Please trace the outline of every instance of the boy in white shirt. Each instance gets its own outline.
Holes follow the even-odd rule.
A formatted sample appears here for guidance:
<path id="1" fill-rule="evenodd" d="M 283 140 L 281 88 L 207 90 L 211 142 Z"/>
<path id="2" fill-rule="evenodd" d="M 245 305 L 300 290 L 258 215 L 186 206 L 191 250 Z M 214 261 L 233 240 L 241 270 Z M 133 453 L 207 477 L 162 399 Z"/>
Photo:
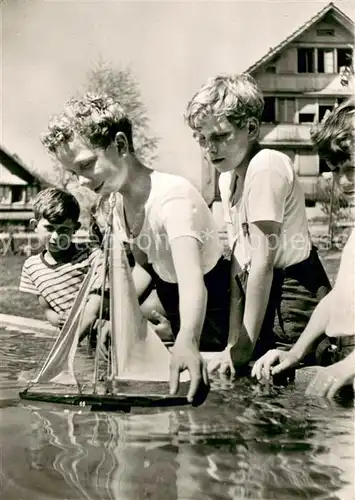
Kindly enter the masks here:
<path id="1" fill-rule="evenodd" d="M 305 330 L 290 351 L 272 350 L 267 353 L 256 362 L 251 373 L 259 379 L 264 377 L 269 379 L 271 375 L 277 375 L 285 370 L 295 366 L 300 362 L 320 335 L 326 333 L 333 347 L 333 358 L 336 362 L 325 368 L 320 368 L 316 376 L 310 383 L 307 389 L 307 393 L 332 398 L 342 386 L 354 383 L 355 371 L 355 292 L 355 230 L 353 230 L 343 250 L 338 274 L 334 288 L 317 306 Z M 355 197 L 355 165 L 354 161 L 355 131 L 354 125 L 355 111 L 355 99 L 352 98 L 336 108 L 319 127 L 312 132 L 312 139 L 319 153 L 327 162 L 335 180 L 344 196 L 348 200 L 353 216 Z"/>
<path id="2" fill-rule="evenodd" d="M 115 202 L 115 211 L 120 223 L 122 240 L 130 245 L 135 259 L 142 267 L 148 263 L 153 267 L 156 290 L 171 326 L 175 338 L 170 367 L 170 389 L 172 394 L 177 393 L 180 372 L 187 368 L 191 379 L 187 400 L 199 404 L 207 393 L 208 385 L 207 368 L 199 350 L 223 350 L 227 344 L 229 313 L 229 269 L 223 257 L 223 249 L 218 237 L 217 226 L 212 214 L 199 192 L 185 179 L 179 176 L 156 171 L 143 164 L 136 154 L 131 120 L 120 103 L 108 95 L 90 93 L 68 102 L 61 114 L 53 118 L 43 139 L 43 144 L 60 162 L 65 169 L 77 175 L 81 183 L 101 196 L 112 195 Z"/>
<path id="3" fill-rule="evenodd" d="M 304 197 L 301 186 L 289 158 L 283 153 L 270 149 L 261 150 L 258 140 L 264 102 L 262 94 L 253 78 L 249 74 L 218 76 L 208 81 L 193 97 L 187 108 L 186 119 L 201 147 L 207 160 L 220 172 L 220 189 L 231 247 L 234 253 L 236 268 L 233 272 L 229 336 L 227 349 L 212 360 L 209 366 L 211 371 L 219 368 L 220 372 L 232 371 L 247 365 L 250 360 L 256 359 L 278 342 L 293 343 L 303 330 L 317 302 L 330 290 L 330 284 L 309 237 Z M 239 270 L 249 271 L 245 290 L 245 300 L 241 299 L 242 290 L 234 276 Z"/>

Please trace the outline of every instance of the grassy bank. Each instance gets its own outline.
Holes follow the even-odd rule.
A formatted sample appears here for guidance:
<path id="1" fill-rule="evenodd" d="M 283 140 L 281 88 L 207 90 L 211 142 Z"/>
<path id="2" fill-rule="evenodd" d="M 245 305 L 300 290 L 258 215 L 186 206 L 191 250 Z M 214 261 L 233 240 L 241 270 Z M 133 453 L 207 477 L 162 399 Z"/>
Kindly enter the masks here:
<path id="1" fill-rule="evenodd" d="M 37 319 L 44 319 L 42 311 L 35 296 L 30 294 L 21 292 L 18 290 L 20 279 L 22 266 L 26 258 L 25 256 L 8 256 L 0 258 L 0 313 L 4 314 L 17 315 Z"/>
<path id="2" fill-rule="evenodd" d="M 36 297 L 30 294 L 20 292 L 18 288 L 20 281 L 21 271 L 23 263 L 26 258 L 25 256 L 11 256 L 1 257 L 0 262 L 0 313 L 5 314 L 17 315 L 37 319 L 44 319 L 43 314 Z M 339 265 L 340 252 L 333 251 L 320 252 L 321 259 L 333 284 Z"/>

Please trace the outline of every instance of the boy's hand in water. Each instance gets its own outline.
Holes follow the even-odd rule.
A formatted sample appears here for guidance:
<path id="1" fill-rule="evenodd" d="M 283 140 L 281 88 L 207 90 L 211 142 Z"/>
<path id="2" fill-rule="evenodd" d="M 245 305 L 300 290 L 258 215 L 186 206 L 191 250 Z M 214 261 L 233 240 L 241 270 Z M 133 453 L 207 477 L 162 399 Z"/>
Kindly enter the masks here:
<path id="1" fill-rule="evenodd" d="M 230 352 L 231 346 L 227 346 L 225 350 L 217 354 L 212 358 L 208 364 L 208 373 L 213 373 L 218 369 L 219 374 L 224 375 L 229 375 L 233 376 L 236 372 L 231 358 Z"/>
<path id="2" fill-rule="evenodd" d="M 256 377 L 259 381 L 262 379 L 270 380 L 271 376 L 275 375 L 281 372 L 298 364 L 301 358 L 290 351 L 286 351 L 279 349 L 272 349 L 267 352 L 260 358 L 254 363 L 251 374 L 252 377 Z"/>
<path id="3" fill-rule="evenodd" d="M 257 378 L 258 382 L 259 381 L 264 378 L 264 379 L 269 380 L 271 376 L 271 370 L 273 366 L 281 362 L 286 357 L 287 353 L 284 352 L 277 349 L 271 349 L 258 359 L 255 362 L 252 369 L 251 376 Z"/>
<path id="4" fill-rule="evenodd" d="M 355 357 L 353 355 L 325 368 L 319 368 L 315 376 L 309 384 L 306 390 L 306 395 L 325 397 L 329 399 L 334 398 L 337 393 L 342 387 L 350 384 L 355 382 Z"/>
<path id="5" fill-rule="evenodd" d="M 192 403 L 196 406 L 203 403 L 207 396 L 209 389 L 209 384 L 206 364 L 202 357 L 196 344 L 190 340 L 179 340 L 178 337 L 172 350 L 172 357 L 170 367 L 170 394 L 173 395 L 177 393 L 179 386 L 179 381 L 180 373 L 185 369 L 189 370 L 190 378 L 190 385 L 187 397 L 188 402 Z"/>

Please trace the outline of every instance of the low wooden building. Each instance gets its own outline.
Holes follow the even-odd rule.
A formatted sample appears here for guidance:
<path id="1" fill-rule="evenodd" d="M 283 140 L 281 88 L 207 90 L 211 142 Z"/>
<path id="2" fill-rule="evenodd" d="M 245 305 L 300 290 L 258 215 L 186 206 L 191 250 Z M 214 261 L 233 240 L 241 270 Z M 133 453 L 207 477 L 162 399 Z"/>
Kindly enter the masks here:
<path id="1" fill-rule="evenodd" d="M 263 146 L 283 151 L 291 158 L 302 184 L 308 204 L 312 204 L 320 199 L 323 181 L 321 175 L 329 170 L 325 162 L 321 160 L 313 149 L 310 134 L 311 128 L 322 120 L 324 116 L 354 93 L 353 76 L 354 22 L 333 3 L 329 4 L 278 44 L 246 70 L 256 79 L 264 95 L 265 105 L 261 124 L 260 139 Z M 209 204 L 220 200 L 218 189 L 218 175 L 210 165 L 202 158 L 203 169 L 203 194 Z"/>
<path id="2" fill-rule="evenodd" d="M 10 153 L 4 146 L 0 145 L 0 226 L 2 230 L 14 226 L 18 228 L 26 229 L 33 214 L 33 201 L 42 186 L 42 182 L 30 172 L 28 168 L 17 155 Z"/>

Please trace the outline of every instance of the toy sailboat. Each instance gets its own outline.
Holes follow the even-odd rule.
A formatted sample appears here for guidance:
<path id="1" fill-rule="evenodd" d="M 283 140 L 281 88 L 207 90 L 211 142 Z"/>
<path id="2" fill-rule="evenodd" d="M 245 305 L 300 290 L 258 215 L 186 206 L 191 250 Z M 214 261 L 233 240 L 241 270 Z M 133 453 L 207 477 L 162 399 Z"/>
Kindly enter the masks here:
<path id="1" fill-rule="evenodd" d="M 110 214 L 103 242 L 103 252 L 102 291 L 97 345 L 103 345 L 103 314 L 104 290 L 109 288 L 110 298 L 109 331 L 111 332 L 107 355 L 103 355 L 101 349 L 96 348 L 93 370 L 93 382 L 83 384 L 78 381 L 74 362 L 79 339 L 79 327 L 84 308 L 97 275 L 98 261 L 91 267 L 83 282 L 66 321 L 45 362 L 37 375 L 19 395 L 23 399 L 84 406 L 90 405 L 92 409 L 128 409 L 132 406 L 167 406 L 187 403 L 186 398 L 181 396 L 168 396 L 169 369 L 171 353 L 155 332 L 152 325 L 142 316 L 129 264 L 120 234 L 122 234 L 118 219 L 112 202 Z M 187 372 L 183 372 L 180 379 L 183 383 L 189 379 Z"/>

